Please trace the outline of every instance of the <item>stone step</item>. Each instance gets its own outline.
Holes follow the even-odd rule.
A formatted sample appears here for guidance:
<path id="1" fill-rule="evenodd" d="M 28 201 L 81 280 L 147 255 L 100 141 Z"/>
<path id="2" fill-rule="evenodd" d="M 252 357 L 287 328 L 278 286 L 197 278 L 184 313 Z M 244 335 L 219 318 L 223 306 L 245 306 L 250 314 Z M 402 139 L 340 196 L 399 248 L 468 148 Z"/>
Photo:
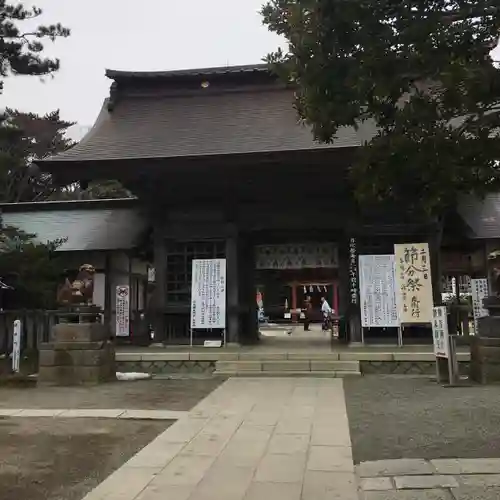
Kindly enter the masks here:
<path id="1" fill-rule="evenodd" d="M 216 368 L 221 370 L 260 371 L 339 371 L 359 371 L 359 361 L 344 361 L 330 360 L 304 359 L 302 360 L 251 360 L 217 361 Z"/>
<path id="2" fill-rule="evenodd" d="M 306 377 L 329 378 L 340 378 L 361 376 L 361 371 L 283 371 L 230 371 L 216 370 L 213 374 L 214 376 L 229 377 Z"/>

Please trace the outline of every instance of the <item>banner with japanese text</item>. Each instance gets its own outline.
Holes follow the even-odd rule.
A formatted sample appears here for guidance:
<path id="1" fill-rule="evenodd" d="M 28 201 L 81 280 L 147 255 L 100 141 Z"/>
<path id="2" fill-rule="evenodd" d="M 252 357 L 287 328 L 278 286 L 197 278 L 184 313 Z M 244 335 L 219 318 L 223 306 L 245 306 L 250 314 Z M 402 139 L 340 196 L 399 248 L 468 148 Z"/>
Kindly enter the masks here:
<path id="1" fill-rule="evenodd" d="M 447 310 L 446 306 L 433 307 L 433 321 L 432 325 L 433 337 L 434 353 L 436 357 L 449 358 L 450 354 L 449 341 L 449 332 L 447 318 Z"/>
<path id="2" fill-rule="evenodd" d="M 488 282 L 488 278 L 479 278 L 471 280 L 472 301 L 474 322 L 475 328 L 475 334 L 478 335 L 478 320 L 489 315 L 488 310 L 484 308 L 483 301 L 489 295 Z"/>
<path id="3" fill-rule="evenodd" d="M 407 243 L 394 245 L 396 269 L 396 286 L 399 316 L 400 321 L 402 325 L 414 323 L 431 323 L 433 319 L 433 299 L 429 247 L 427 243 Z"/>
<path id="4" fill-rule="evenodd" d="M 192 283 L 191 306 L 191 329 L 224 329 L 226 326 L 226 259 L 196 259 L 192 261 Z"/>
<path id="5" fill-rule="evenodd" d="M 399 327 L 399 322 L 395 286 L 395 276 L 394 255 L 359 255 L 360 298 L 361 320 L 363 327 Z"/>

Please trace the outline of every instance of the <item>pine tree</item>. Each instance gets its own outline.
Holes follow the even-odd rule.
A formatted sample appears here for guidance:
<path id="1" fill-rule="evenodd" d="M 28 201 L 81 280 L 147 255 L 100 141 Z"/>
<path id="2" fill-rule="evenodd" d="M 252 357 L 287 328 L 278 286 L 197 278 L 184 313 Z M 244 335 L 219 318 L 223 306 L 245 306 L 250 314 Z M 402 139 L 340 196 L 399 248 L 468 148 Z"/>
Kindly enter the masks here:
<path id="1" fill-rule="evenodd" d="M 3 86 L 3 78 L 13 75 L 48 75 L 58 70 L 60 66 L 59 59 L 43 57 L 44 41 L 54 41 L 60 37 L 66 37 L 70 35 L 70 30 L 64 27 L 59 23 L 46 26 L 39 26 L 33 30 L 23 31 L 23 23 L 32 21 L 42 15 L 42 9 L 35 7 L 26 8 L 23 3 L 13 2 L 6 0 L 0 0 L 0 94 Z"/>

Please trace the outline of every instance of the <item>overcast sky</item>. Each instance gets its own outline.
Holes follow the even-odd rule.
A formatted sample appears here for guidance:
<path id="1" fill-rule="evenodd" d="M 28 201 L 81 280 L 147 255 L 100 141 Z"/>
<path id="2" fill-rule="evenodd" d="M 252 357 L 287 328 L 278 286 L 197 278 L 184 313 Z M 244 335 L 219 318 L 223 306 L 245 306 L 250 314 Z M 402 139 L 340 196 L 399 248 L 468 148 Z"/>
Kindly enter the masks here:
<path id="1" fill-rule="evenodd" d="M 33 3 L 44 9 L 44 15 L 37 22 L 53 23 L 60 22 L 73 30 L 69 39 L 59 40 L 54 44 L 47 43 L 47 53 L 60 58 L 62 69 L 52 78 L 46 78 L 43 83 L 36 77 L 6 78 L 4 93 L 0 97 L 0 107 L 7 106 L 21 110 L 43 113 L 59 108 L 64 119 L 78 122 L 82 126 L 92 125 L 109 90 L 110 81 L 104 77 L 104 69 L 153 70 L 165 70 L 259 63 L 265 55 L 279 46 L 282 41 L 263 26 L 258 11 L 265 0 L 26 0 L 27 5 Z"/>
<path id="2" fill-rule="evenodd" d="M 60 22 L 73 30 L 70 38 L 47 44 L 47 52 L 60 58 L 62 69 L 52 78 L 46 78 L 44 84 L 35 77 L 6 78 L 4 93 L 0 97 L 0 105 L 40 113 L 60 108 L 63 117 L 83 125 L 92 125 L 109 90 L 110 81 L 104 76 L 105 69 L 152 70 L 165 70 L 259 63 L 266 54 L 279 46 L 281 40 L 263 27 L 258 12 L 265 0 L 27 0 L 26 5 L 34 4 L 44 9 L 43 23 Z"/>

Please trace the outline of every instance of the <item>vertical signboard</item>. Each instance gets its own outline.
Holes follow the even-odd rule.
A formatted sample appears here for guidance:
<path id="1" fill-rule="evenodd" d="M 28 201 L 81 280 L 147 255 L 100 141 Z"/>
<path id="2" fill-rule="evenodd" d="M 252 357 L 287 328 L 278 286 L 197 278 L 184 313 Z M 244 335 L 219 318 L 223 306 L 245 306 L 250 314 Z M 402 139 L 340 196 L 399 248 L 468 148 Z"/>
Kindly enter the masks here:
<path id="1" fill-rule="evenodd" d="M 473 313 L 475 329 L 475 334 L 478 335 L 478 319 L 483 317 L 488 316 L 488 310 L 484 308 L 483 304 L 483 300 L 489 295 L 488 286 L 488 282 L 487 278 L 480 278 L 478 279 L 472 279 L 471 281 L 472 297 Z"/>
<path id="2" fill-rule="evenodd" d="M 350 297 L 350 303 L 354 305 L 358 305 L 358 264 L 357 247 L 357 243 L 355 238 L 350 238 L 349 245 L 349 275 Z"/>
<path id="3" fill-rule="evenodd" d="M 398 313 L 396 299 L 394 255 L 361 255 L 359 258 L 359 277 L 360 297 L 361 319 L 363 327 L 399 327 Z"/>
<path id="4" fill-rule="evenodd" d="M 116 287 L 116 337 L 126 337 L 130 336 L 130 287 L 127 285 L 120 285 Z"/>
<path id="5" fill-rule="evenodd" d="M 191 329 L 226 329 L 226 259 L 195 259 L 192 263 L 192 284 L 191 307 Z"/>
<path id="6" fill-rule="evenodd" d="M 21 341 L 21 337 L 22 325 L 20 320 L 15 320 L 13 326 L 13 335 L 12 366 L 12 370 L 14 373 L 18 373 L 20 369 L 20 363 Z"/>
<path id="7" fill-rule="evenodd" d="M 449 334 L 447 318 L 447 310 L 446 305 L 432 308 L 432 313 L 433 317 L 432 326 L 433 337 L 434 353 L 437 358 L 444 358 L 448 359 L 450 355 L 450 349 Z"/>
<path id="8" fill-rule="evenodd" d="M 429 248 L 427 243 L 409 243 L 407 244 L 398 244 L 394 245 L 395 253 L 397 296 L 399 319 L 401 324 L 422 323 L 431 323 L 433 319 L 433 300 L 432 285 L 430 263 Z"/>

